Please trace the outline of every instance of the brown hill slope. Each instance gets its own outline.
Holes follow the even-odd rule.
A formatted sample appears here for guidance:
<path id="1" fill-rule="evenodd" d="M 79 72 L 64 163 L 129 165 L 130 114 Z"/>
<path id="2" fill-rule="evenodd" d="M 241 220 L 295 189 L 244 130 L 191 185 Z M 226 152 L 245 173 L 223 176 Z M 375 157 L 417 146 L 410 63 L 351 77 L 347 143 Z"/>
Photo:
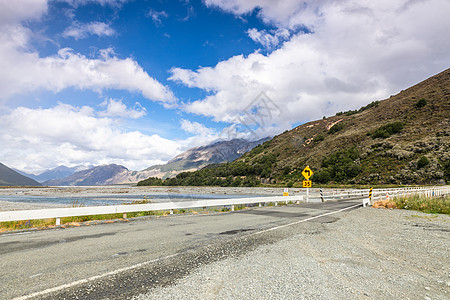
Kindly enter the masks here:
<path id="1" fill-rule="evenodd" d="M 449 150 L 450 118 L 450 69 L 443 72 L 424 81 L 385 100 L 381 101 L 375 106 L 355 114 L 334 116 L 329 118 L 304 124 L 274 138 L 264 152 L 252 158 L 250 152 L 248 157 L 241 158 L 247 163 L 254 162 L 258 156 L 274 153 L 277 157 L 277 163 L 272 169 L 272 177 L 285 180 L 293 179 L 297 176 L 281 176 L 290 169 L 299 169 L 307 165 L 318 171 L 316 175 L 316 181 L 327 181 L 320 177 L 331 162 L 327 160 L 334 154 L 337 159 L 345 160 L 345 156 L 335 154 L 345 149 L 354 148 L 359 154 L 351 159 L 361 170 L 354 178 L 347 177 L 342 180 L 333 180 L 360 183 L 443 183 L 445 169 L 450 159 Z M 404 128 L 398 133 L 385 138 L 381 137 L 374 138 L 374 134 L 381 126 L 400 121 Z M 341 124 L 344 128 L 334 133 L 328 133 L 333 124 Z M 421 167 L 417 163 L 423 155 L 428 159 L 429 164 Z M 422 108 L 420 104 L 427 103 Z"/>
<path id="2" fill-rule="evenodd" d="M 280 180 L 294 180 L 297 176 L 286 176 L 308 165 L 316 171 L 316 181 L 327 181 L 320 177 L 331 162 L 327 160 L 334 154 L 337 159 L 345 160 L 345 155 L 336 155 L 337 151 L 353 148 L 358 152 L 357 157 L 351 158 L 354 165 L 360 168 L 360 172 L 353 178 L 347 177 L 341 181 L 357 183 L 443 183 L 445 168 L 449 164 L 450 128 L 450 68 L 428 79 L 359 113 L 335 116 L 301 125 L 274 138 L 262 153 L 255 155 L 251 152 L 240 159 L 247 164 L 256 162 L 259 157 L 273 153 L 277 158 L 276 164 L 272 166 L 271 177 Z M 374 133 L 381 127 L 392 122 L 401 122 L 403 128 L 400 132 L 389 137 L 375 137 Z M 334 133 L 328 133 L 333 124 L 340 124 L 343 128 Z M 421 167 L 417 163 L 422 156 L 427 157 L 429 164 Z"/>
<path id="3" fill-rule="evenodd" d="M 260 182 L 292 185 L 303 179 L 301 172 L 307 164 L 316 172 L 311 179 L 315 183 L 388 184 L 403 184 L 444 183 L 450 179 L 450 68 L 432 77 L 385 100 L 374 102 L 356 111 L 351 111 L 304 124 L 277 136 L 252 150 L 230 164 L 221 164 L 191 173 L 183 173 L 163 183 L 167 185 L 220 185 L 225 186 L 254 185 Z"/>

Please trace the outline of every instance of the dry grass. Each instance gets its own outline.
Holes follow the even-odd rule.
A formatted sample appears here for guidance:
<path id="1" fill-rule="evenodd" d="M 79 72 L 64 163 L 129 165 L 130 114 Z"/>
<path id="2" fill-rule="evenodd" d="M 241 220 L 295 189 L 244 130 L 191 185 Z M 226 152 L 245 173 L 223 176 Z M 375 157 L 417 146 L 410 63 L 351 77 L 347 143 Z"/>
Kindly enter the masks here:
<path id="1" fill-rule="evenodd" d="M 373 206 L 375 208 L 388 208 L 392 209 L 396 208 L 401 209 L 415 210 L 427 213 L 433 213 L 446 214 L 450 215 L 450 196 L 436 197 L 429 197 L 414 195 L 415 196 L 403 197 L 397 197 L 391 200 L 384 200 L 376 201 Z"/>

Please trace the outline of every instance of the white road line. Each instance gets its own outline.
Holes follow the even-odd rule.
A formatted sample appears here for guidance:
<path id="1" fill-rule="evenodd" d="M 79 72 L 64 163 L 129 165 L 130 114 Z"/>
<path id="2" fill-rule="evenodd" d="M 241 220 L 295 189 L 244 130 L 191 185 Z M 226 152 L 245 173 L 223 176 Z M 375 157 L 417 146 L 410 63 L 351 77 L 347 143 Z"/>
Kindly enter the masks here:
<path id="1" fill-rule="evenodd" d="M 25 296 L 15 298 L 12 300 L 25 300 L 55 292 L 82 284 L 90 282 L 96 280 L 101 279 L 108 276 L 114 275 L 131 270 L 156 262 L 161 261 L 175 257 L 182 253 L 177 253 L 164 257 L 155 259 L 137 264 L 132 266 L 119 269 L 99 275 L 93 276 L 86 279 L 79 280 L 74 282 L 47 289 L 46 290 L 30 294 Z M 352 206 L 341 209 L 305 219 L 282 225 L 260 231 L 246 235 L 246 236 L 250 236 L 259 234 L 279 229 L 308 221 L 325 216 L 341 212 L 356 207 L 361 206 L 361 204 L 357 204 Z"/>
<path id="2" fill-rule="evenodd" d="M 255 235 L 270 231 L 279 229 L 290 226 L 309 221 L 314 219 L 333 214 L 337 213 L 353 208 L 357 207 L 362 205 L 363 204 L 359 204 L 355 205 L 348 207 L 335 211 L 330 212 L 316 216 L 301 220 L 286 224 L 274 227 L 260 231 L 249 234 L 248 236 Z"/>

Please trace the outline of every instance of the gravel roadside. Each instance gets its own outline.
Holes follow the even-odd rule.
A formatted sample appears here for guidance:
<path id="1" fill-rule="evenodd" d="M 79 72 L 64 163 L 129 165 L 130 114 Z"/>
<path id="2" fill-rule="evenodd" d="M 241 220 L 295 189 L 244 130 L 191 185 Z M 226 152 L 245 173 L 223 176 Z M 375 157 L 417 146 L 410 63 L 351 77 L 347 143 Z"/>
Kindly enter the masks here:
<path id="1" fill-rule="evenodd" d="M 358 209 L 346 213 L 343 217 L 332 223 L 308 222 L 293 226 L 290 230 L 296 230 L 296 235 L 278 242 L 260 247 L 243 256 L 232 257 L 200 267 L 173 285 L 166 287 L 159 287 L 135 298 L 140 300 L 155 299 L 325 299 L 450 299 L 450 217 L 446 215 L 431 215 L 412 211 L 375 209 Z"/>

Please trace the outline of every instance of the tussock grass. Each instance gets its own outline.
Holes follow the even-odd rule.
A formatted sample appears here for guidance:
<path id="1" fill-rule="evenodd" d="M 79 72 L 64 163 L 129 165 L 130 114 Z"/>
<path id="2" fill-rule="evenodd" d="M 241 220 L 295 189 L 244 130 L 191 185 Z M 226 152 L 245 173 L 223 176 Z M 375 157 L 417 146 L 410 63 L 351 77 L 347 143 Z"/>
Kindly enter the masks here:
<path id="1" fill-rule="evenodd" d="M 392 208 L 405 209 L 419 211 L 426 213 L 432 213 L 445 214 L 450 215 L 450 196 L 438 197 L 428 197 L 416 195 L 412 195 L 414 196 L 396 197 L 391 200 L 384 200 L 376 201 L 373 206 L 375 208 L 383 207 L 386 208 Z"/>
<path id="2" fill-rule="evenodd" d="M 408 197 L 397 197 L 393 199 L 394 202 L 397 208 L 403 209 L 414 210 L 423 212 L 428 213 L 433 213 L 446 214 L 450 215 L 450 196 L 438 197 L 427 197 L 416 195 Z"/>

